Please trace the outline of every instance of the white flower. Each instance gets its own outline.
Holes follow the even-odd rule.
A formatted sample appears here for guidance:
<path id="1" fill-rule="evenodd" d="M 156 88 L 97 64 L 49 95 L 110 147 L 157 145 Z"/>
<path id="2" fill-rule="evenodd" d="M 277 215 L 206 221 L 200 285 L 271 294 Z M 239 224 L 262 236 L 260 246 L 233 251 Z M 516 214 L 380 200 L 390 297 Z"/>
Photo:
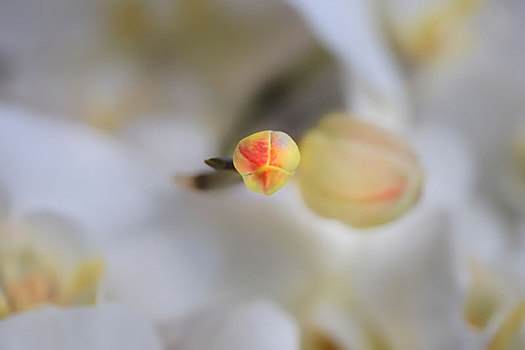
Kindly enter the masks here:
<path id="1" fill-rule="evenodd" d="M 418 209 L 407 217 L 380 229 L 374 229 L 369 236 L 362 236 L 346 253 L 346 261 L 330 274 L 314 281 L 307 292 L 299 296 L 295 313 L 303 326 L 303 339 L 311 349 L 323 349 L 329 345 L 335 349 L 373 349 L 377 348 L 398 349 L 477 349 L 480 339 L 469 330 L 462 313 L 464 292 L 457 270 L 458 260 L 454 247 L 453 232 L 449 216 L 430 207 Z"/>
<path id="2" fill-rule="evenodd" d="M 90 305 L 96 303 L 99 296 L 101 280 L 104 269 L 104 262 L 100 257 L 88 249 L 86 243 L 82 241 L 77 228 L 68 220 L 58 215 L 47 212 L 36 212 L 17 215 L 9 211 L 5 204 L 2 209 L 0 227 L 0 318 L 16 313 L 39 307 L 48 304 L 65 306 L 78 305 Z M 7 195 L 2 190 L 0 194 L 2 203 L 8 203 Z"/>
<path id="3" fill-rule="evenodd" d="M 175 197 L 158 204 L 168 210 L 177 209 L 173 218 L 173 212 L 161 211 L 154 216 L 162 220 L 171 219 L 169 227 L 164 220 L 158 226 L 172 228 L 167 235 L 154 234 L 155 226 L 145 226 L 135 230 L 135 235 L 122 234 L 100 239 L 87 230 L 85 238 L 97 242 L 106 261 L 109 272 L 107 277 L 108 297 L 126 303 L 157 324 L 164 322 L 167 332 L 178 333 L 185 322 L 179 317 L 198 318 L 204 322 L 216 322 L 216 312 L 201 314 L 200 309 L 216 299 L 234 301 L 258 294 L 261 286 L 269 288 L 261 295 L 283 295 L 292 292 L 281 286 L 294 287 L 298 281 L 305 282 L 305 277 L 299 274 L 310 269 L 288 256 L 292 243 L 287 247 L 281 247 L 277 231 L 274 235 L 268 234 L 260 222 L 248 220 L 249 214 L 257 218 L 257 213 L 250 213 L 250 206 L 238 206 L 237 215 L 246 214 L 239 224 L 241 230 L 235 235 L 248 232 L 252 223 L 260 225 L 258 230 L 238 244 L 250 244 L 254 252 L 260 251 L 260 257 L 248 256 L 231 242 L 220 242 L 230 234 L 226 231 L 218 231 L 214 226 L 223 221 L 219 212 L 206 211 L 208 215 L 216 215 L 215 221 L 208 218 L 202 223 L 203 208 L 196 209 L 209 201 L 205 197 L 195 202 L 187 202 L 183 194 L 177 191 Z M 292 350 L 297 347 L 298 335 L 294 321 L 269 303 L 244 304 L 237 307 L 234 302 L 220 308 L 220 315 L 230 315 L 231 324 L 218 333 L 216 328 L 195 331 L 195 337 L 206 341 L 210 348 L 234 348 L 240 344 L 256 348 L 261 344 Z M 14 139 L 32 130 L 32 141 L 41 145 L 40 152 L 47 156 L 62 153 L 61 159 L 67 159 L 67 153 L 82 136 L 88 147 L 74 154 L 78 157 L 90 155 L 90 161 L 102 165 L 107 154 L 119 149 L 114 143 L 105 144 L 106 139 L 73 124 L 49 119 L 42 122 L 35 117 L 11 110 L 12 115 L 19 116 L 24 123 L 12 120 L 7 113 L 3 125 L 11 126 L 9 135 Z M 79 338 L 92 337 L 103 347 L 107 339 L 112 340 L 120 329 L 107 326 L 107 334 L 98 334 L 98 325 L 90 320 L 83 323 L 85 313 L 99 318 L 99 309 L 108 307 L 103 304 L 96 308 L 84 311 L 74 308 L 70 310 L 45 312 L 31 310 L 21 318 L 9 318 L 0 323 L 0 333 L 5 326 L 8 331 L 13 323 L 18 327 L 28 327 L 34 318 L 51 323 L 56 314 L 61 320 L 57 331 L 59 339 L 68 340 L 60 335 L 65 324 L 71 323 L 73 343 Z M 44 240 L 50 260 L 58 259 L 62 247 L 66 253 L 74 254 L 61 235 L 59 240 Z M 121 167 L 127 153 L 115 155 L 117 163 L 112 167 L 92 169 L 107 176 L 115 176 L 129 167 Z M 5 178 L 15 191 L 36 180 L 30 176 L 14 179 L 6 174 Z M 91 200 L 102 205 L 105 198 L 115 195 L 108 189 L 101 187 L 90 193 Z M 47 187 L 59 186 L 65 178 L 74 183 L 75 177 L 48 177 L 40 178 L 40 183 Z M 86 164 L 78 161 L 64 164 L 61 171 L 69 175 L 77 173 Z M 79 217 L 90 228 L 100 216 L 88 211 L 78 211 Z M 22 174 L 33 158 L 22 158 L 10 163 Z M 119 217 L 113 219 L 109 212 L 103 227 L 114 227 L 122 229 Z M 46 203 L 52 203 L 55 198 L 37 192 L 34 196 L 44 208 Z M 90 286 L 75 278 L 83 288 L 79 292 L 88 292 L 87 297 L 92 296 Z M 223 198 L 215 197 L 210 208 L 220 208 Z M 69 260 L 61 261 L 59 267 L 67 270 L 73 266 Z M 74 205 L 79 198 L 82 209 L 83 196 L 73 196 L 67 203 Z M 265 272 L 257 267 L 269 262 L 275 263 Z M 47 266 L 43 260 L 38 260 L 35 267 L 42 270 Z M 273 321 L 279 332 L 262 326 Z M 303 246 L 296 250 L 305 256 L 309 248 Z M 45 226 L 51 233 L 60 234 L 56 227 Z M 94 153 L 92 148 L 105 147 L 106 152 Z M 241 323 L 244 332 L 234 333 L 235 328 Z M 144 188 L 134 189 L 141 194 L 151 193 Z M 135 213 L 123 208 L 126 217 Z M 76 303 L 56 302 L 56 304 L 68 306 Z M 249 279 L 255 270 L 259 270 L 259 275 Z M 147 325 L 138 335 L 149 332 Z M 1 200 L 2 207 L 7 209 L 7 201 Z M 54 142 L 45 142 L 52 134 Z M 183 340 L 191 346 L 195 340 Z M 38 306 L 47 301 L 38 299 Z M 273 213 L 267 203 L 263 206 Z M 282 223 L 278 221 L 273 224 L 277 227 Z M 37 237 L 44 238 L 40 230 Z M 74 300 L 80 305 L 84 300 Z M 18 289 L 17 297 L 23 296 Z M 90 176 L 82 173 L 88 181 Z M 175 203 L 181 206 L 166 206 Z M 2 259 L 2 268 L 7 267 Z M 189 210 L 179 211 L 187 206 Z M 25 334 L 16 328 L 18 334 Z"/>

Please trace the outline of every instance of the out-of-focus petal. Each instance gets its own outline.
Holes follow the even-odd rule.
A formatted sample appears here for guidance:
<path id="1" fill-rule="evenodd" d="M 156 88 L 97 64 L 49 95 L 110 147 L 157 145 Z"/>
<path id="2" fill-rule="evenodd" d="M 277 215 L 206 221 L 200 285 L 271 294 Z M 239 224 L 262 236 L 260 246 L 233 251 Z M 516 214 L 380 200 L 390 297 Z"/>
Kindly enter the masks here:
<path id="1" fill-rule="evenodd" d="M 461 209 L 471 194 L 475 183 L 476 165 L 474 155 L 469 148 L 469 144 L 464 139 L 461 134 L 438 122 L 427 122 L 417 127 L 414 132 L 413 137 L 415 148 L 419 156 L 426 175 L 425 190 L 423 194 L 423 201 L 449 209 Z"/>
<path id="2" fill-rule="evenodd" d="M 111 350 L 118 349 L 141 350 L 145 349 L 160 350 L 161 346 L 157 335 L 151 324 L 137 314 L 125 307 L 117 304 L 105 304 L 100 306 L 91 308 L 78 308 L 66 309 L 46 308 L 13 316 L 0 322 L 0 347 L 4 350 L 27 350 L 31 349 L 52 350 Z"/>
<path id="3" fill-rule="evenodd" d="M 488 6 L 491 12 L 480 25 L 482 39 L 476 49 L 475 54 L 471 55 L 467 64 L 462 65 L 462 70 L 457 69 L 427 98 L 422 117 L 426 120 L 432 120 L 459 131 L 463 142 L 469 143 L 479 165 L 476 174 L 477 190 L 484 195 L 494 198 L 499 194 L 501 181 L 496 181 L 503 176 L 510 157 L 509 150 L 512 137 L 519 126 L 519 121 L 523 116 L 523 93 L 525 86 L 525 70 L 521 69 L 525 58 L 525 47 L 519 25 L 523 21 L 513 17 L 517 14 L 509 3 L 496 1 L 484 1 L 482 6 Z M 504 179 L 508 185 L 508 179 Z"/>
<path id="4" fill-rule="evenodd" d="M 294 302 L 294 296 L 318 273 L 323 259 L 330 259 L 336 254 L 321 256 L 325 243 L 324 235 L 333 233 L 328 229 L 320 230 L 321 225 L 301 203 L 292 185 L 263 201 L 256 195 L 239 188 L 201 194 L 178 192 L 171 198 L 167 197 L 163 207 L 165 216 L 158 221 L 164 222 L 163 227 L 115 245 L 106 251 L 108 262 L 108 288 L 114 297 L 135 305 L 157 320 L 182 315 L 204 304 L 218 300 L 251 299 L 262 295 L 285 302 Z"/>
<path id="5" fill-rule="evenodd" d="M 148 177 L 132 155 L 113 140 L 76 124 L 57 120 L 15 108 L 3 106 L 0 110 L 0 163 L 3 169 L 2 176 L 13 197 L 13 206 L 20 210 L 43 208 L 59 212 L 77 221 L 91 233 L 100 234 L 97 238 L 102 240 L 132 228 L 149 213 L 151 198 L 148 189 Z"/>
<path id="6" fill-rule="evenodd" d="M 157 168 L 166 181 L 171 179 L 171 175 L 175 173 L 189 173 L 203 170 L 203 160 L 214 156 L 218 145 L 218 136 L 216 131 L 210 124 L 196 116 L 189 117 L 155 116 L 128 123 L 120 133 L 119 137 L 132 148 L 137 150 L 152 166 Z"/>
<path id="7" fill-rule="evenodd" d="M 455 212 L 455 229 L 456 233 L 454 238 L 458 244 L 457 246 L 464 259 L 464 263 L 470 263 L 474 261 L 486 263 L 494 263 L 505 257 L 507 251 L 510 247 L 508 244 L 511 238 L 509 235 L 508 229 L 503 219 L 492 203 L 481 198 L 474 197 L 471 201 L 467 202 L 464 208 Z"/>
<path id="8" fill-rule="evenodd" d="M 72 265 L 85 256 L 90 253 L 89 244 L 82 235 L 81 229 L 70 219 L 55 213 L 42 211 L 36 212 L 37 211 L 24 214 L 18 217 L 16 222 L 20 225 L 24 233 L 25 238 L 30 244 L 41 252 L 59 258 L 67 265 Z"/>
<path id="9" fill-rule="evenodd" d="M 405 122 L 409 119 L 407 100 L 404 82 L 399 69 L 382 36 L 379 20 L 374 12 L 372 2 L 355 0 L 336 0 L 328 2 L 321 2 L 314 0 L 289 0 L 290 4 L 298 10 L 312 26 L 320 38 L 336 55 L 348 70 L 352 72 L 351 103 L 353 102 L 352 111 L 361 117 L 371 119 L 386 127 L 403 130 Z"/>
<path id="10" fill-rule="evenodd" d="M 119 243 L 106 251 L 108 265 L 107 282 L 109 297 L 127 303 L 142 311 L 154 320 L 159 321 L 182 315 L 207 302 L 214 299 L 219 292 L 216 288 L 217 276 L 220 272 L 221 257 L 218 253 L 214 241 L 208 242 L 202 239 L 200 232 L 191 232 L 185 237 L 163 233 L 147 232 L 146 236 L 134 237 Z"/>
<path id="11" fill-rule="evenodd" d="M 276 305 L 265 301 L 257 301 L 246 303 L 213 307 L 209 307 L 193 314 L 182 320 L 165 325 L 164 332 L 168 341 L 168 348 L 180 350 L 229 350 L 233 349 L 254 350 L 299 350 L 299 332 L 294 320 Z"/>
<path id="12" fill-rule="evenodd" d="M 0 183 L 0 222 L 7 220 L 10 213 L 11 206 L 10 199 L 8 192 L 4 185 L 5 184 Z"/>
<path id="13" fill-rule="evenodd" d="M 451 227 L 450 218 L 443 213 L 430 207 L 423 207 L 416 210 L 405 219 L 392 224 L 389 229 L 369 236 L 351 257 L 350 284 L 354 291 L 355 301 L 372 315 L 394 349 L 467 349 L 473 340 L 461 316 L 463 294 L 456 268 L 458 262 L 451 237 Z"/>
<path id="14" fill-rule="evenodd" d="M 5 300 L 8 313 L 15 313 L 39 307 L 48 303 L 62 306 L 94 304 L 97 300 L 100 290 L 100 283 L 104 270 L 104 261 L 90 249 L 89 245 L 81 235 L 79 228 L 72 221 L 57 214 L 46 212 L 32 212 L 7 221 L 0 229 L 0 233 L 2 240 L 0 247 L 0 268 L 2 276 L 1 288 L 5 289 L 6 296 Z"/>

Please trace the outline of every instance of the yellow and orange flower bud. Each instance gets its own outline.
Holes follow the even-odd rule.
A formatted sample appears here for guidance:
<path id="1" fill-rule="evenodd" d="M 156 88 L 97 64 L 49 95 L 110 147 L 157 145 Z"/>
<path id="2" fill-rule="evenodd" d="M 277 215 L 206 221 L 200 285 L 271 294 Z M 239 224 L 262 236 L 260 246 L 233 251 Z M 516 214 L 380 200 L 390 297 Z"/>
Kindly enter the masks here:
<path id="1" fill-rule="evenodd" d="M 353 118 L 341 113 L 330 115 L 322 119 L 318 126 L 307 133 L 301 141 L 301 148 L 303 156 L 301 171 L 299 175 L 299 183 L 303 199 L 309 207 L 321 216 L 337 219 L 351 226 L 360 227 L 368 227 L 388 222 L 398 217 L 415 205 L 419 199 L 423 182 L 423 171 L 417 158 L 409 146 L 400 138 L 374 125 Z"/>
<path id="2" fill-rule="evenodd" d="M 235 168 L 241 175 L 246 186 L 252 191 L 266 195 L 271 195 L 281 188 L 290 180 L 299 164 L 300 160 L 300 155 L 299 150 L 296 144 L 290 136 L 283 132 L 277 131 L 262 131 L 249 136 L 241 140 L 238 144 L 233 156 L 233 161 Z"/>

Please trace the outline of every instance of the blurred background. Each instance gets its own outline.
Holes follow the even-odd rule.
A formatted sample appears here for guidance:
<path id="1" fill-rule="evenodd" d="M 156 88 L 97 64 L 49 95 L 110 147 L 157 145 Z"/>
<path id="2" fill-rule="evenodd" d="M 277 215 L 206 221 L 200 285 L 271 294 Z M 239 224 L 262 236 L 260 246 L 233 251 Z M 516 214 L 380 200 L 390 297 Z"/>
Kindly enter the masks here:
<path id="1" fill-rule="evenodd" d="M 525 2 L 518 0 L 193 0 L 1 0 L 0 5 L 0 349 L 165 349 L 169 350 L 274 349 L 336 350 L 525 349 Z M 240 139 L 262 130 L 285 131 L 298 143 L 302 161 L 293 180 L 268 198 L 248 191 L 235 171 L 210 169 L 202 161 L 214 157 L 231 157 Z M 340 119 L 331 126 L 326 116 L 336 113 Z"/>

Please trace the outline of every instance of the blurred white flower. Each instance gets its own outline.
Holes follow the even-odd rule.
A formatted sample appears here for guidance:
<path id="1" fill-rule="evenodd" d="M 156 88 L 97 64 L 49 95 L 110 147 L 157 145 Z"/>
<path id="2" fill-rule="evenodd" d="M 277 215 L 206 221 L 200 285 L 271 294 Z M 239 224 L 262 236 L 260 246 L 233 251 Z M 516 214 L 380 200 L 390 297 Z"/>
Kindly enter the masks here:
<path id="1" fill-rule="evenodd" d="M 99 256 L 88 249 L 87 245 L 79 235 L 78 228 L 65 218 L 49 212 L 36 212 L 17 215 L 9 210 L 8 205 L 3 205 L 0 226 L 0 318 L 12 314 L 50 304 L 65 306 L 95 304 L 98 298 L 104 266 L 104 262 Z M 8 200 L 6 193 L 2 191 L 0 201 L 7 204 Z"/>
<path id="2" fill-rule="evenodd" d="M 341 224 L 313 216 L 302 204 L 293 185 L 265 201 L 239 187 L 205 193 L 190 193 L 177 189 L 168 190 L 155 199 L 155 210 L 148 211 L 152 215 L 133 231 L 135 235 L 121 235 L 103 240 L 102 251 L 107 258 L 109 297 L 126 303 L 174 333 L 196 312 L 210 304 L 267 298 L 278 301 L 295 319 L 302 332 L 302 340 L 318 347 L 324 344 L 337 344 L 341 347 L 359 344 L 388 344 L 395 349 L 440 344 L 439 339 L 449 339 L 450 344 L 470 344 L 472 340 L 463 318 L 463 289 L 455 267 L 462 265 L 454 255 L 455 243 L 450 242 L 449 222 L 460 203 L 468 203 L 470 183 L 472 178 L 468 152 L 445 131 L 430 125 L 420 131 L 420 140 L 416 143 L 431 180 L 421 206 L 403 220 L 370 232 L 370 236 L 359 240 L 352 230 Z M 56 142 L 40 143 L 41 154 L 52 154 L 71 147 L 78 138 L 70 135 L 85 135 L 87 144 L 104 144 L 107 152 L 92 155 L 94 164 L 121 146 L 98 135 L 67 123 L 22 115 L 24 122 L 4 133 L 14 139 L 33 125 L 44 126 L 32 135 L 34 140 L 46 140 L 48 132 Z M 100 186 L 92 193 L 94 204 L 112 194 L 107 187 Z M 85 163 L 71 162 L 62 164 L 65 174 L 76 174 Z M 20 172 L 34 160 L 28 157 L 15 163 Z M 152 193 L 149 185 L 135 190 L 151 200 Z M 94 168 L 105 174 L 119 174 L 120 168 Z M 55 177 L 46 177 L 40 184 L 54 186 Z M 448 152 L 437 152 L 444 140 L 448 140 Z M 24 181 L 10 179 L 9 172 L 4 178 L 24 188 Z M 88 223 L 95 218 L 86 211 L 80 216 Z M 39 195 L 42 205 L 54 197 Z M 287 343 L 290 332 L 284 332 L 279 339 Z M 179 151 L 190 160 L 192 149 Z M 118 152 L 133 165 L 134 157 Z M 226 336 L 220 335 L 213 344 L 221 344 Z M 222 309 L 235 314 L 235 305 Z M 404 276 L 401 282 L 387 276 Z M 87 150 L 81 150 L 74 154 L 80 158 Z M 207 339 L 206 329 L 197 338 Z M 440 153 L 447 161 L 433 158 Z M 153 186 L 159 178 L 152 175 Z M 136 186 L 145 186 L 139 180 Z M 112 187 L 118 191 L 123 187 Z"/>
<path id="3" fill-rule="evenodd" d="M 218 137 L 233 124 L 233 118 L 215 118 L 219 99 L 235 98 L 225 110 L 233 110 L 268 73 L 312 43 L 303 28 L 288 11 L 271 27 L 263 19 L 281 6 L 259 5 L 263 13 L 250 24 L 238 2 L 178 1 L 179 11 L 173 11 L 171 2 L 144 3 L 124 0 L 112 2 L 107 13 L 114 21 L 111 36 L 116 46 L 83 68 L 71 64 L 62 76 L 58 49 L 48 62 L 17 62 L 17 57 L 33 57 L 11 45 L 7 53 L 18 74 L 3 97 L 85 117 L 101 128 L 118 130 L 119 138 L 107 137 L 77 124 L 63 122 L 7 107 L 0 108 L 0 162 L 5 170 L 1 176 L 13 193 L 14 204 L 24 210 L 48 208 L 66 214 L 87 228 L 87 238 L 99 244 L 107 260 L 109 297 L 126 303 L 163 327 L 163 336 L 174 349 L 296 349 L 299 326 L 305 348 L 410 349 L 479 349 L 481 339 L 495 349 L 516 340 L 523 319 L 522 286 L 509 282 L 523 277 L 516 263 L 519 246 L 504 260 L 511 244 L 501 237 L 508 231 L 490 205 L 472 194 L 478 173 L 482 182 L 496 168 L 492 149 L 507 144 L 509 132 L 515 125 L 508 117 L 518 110 L 522 52 L 509 36 L 492 31 L 471 67 L 429 99 L 417 117 L 426 120 L 406 134 L 415 141 L 429 179 L 420 206 L 405 218 L 360 237 L 343 224 L 316 217 L 304 207 L 292 185 L 263 202 L 240 187 L 205 193 L 189 193 L 171 186 L 169 172 L 192 170 L 215 149 Z M 412 119 L 414 84 L 405 63 L 427 68 L 466 42 L 463 34 L 476 7 L 472 0 L 445 1 L 430 7 L 427 2 L 336 0 L 327 4 L 306 0 L 289 0 L 305 17 L 343 64 L 353 112 L 385 126 L 406 130 Z M 233 39 L 219 46 L 220 58 L 211 53 L 217 42 L 196 29 L 218 23 L 229 24 L 214 39 L 245 36 L 235 17 L 266 39 L 246 56 L 236 51 Z M 14 322 L 20 325 L 44 312 L 46 318 L 67 316 L 68 321 L 84 319 L 84 310 L 38 311 L 0 321 L 0 331 Z M 195 64 L 191 72 L 177 62 L 169 70 L 143 70 L 143 62 L 161 67 L 179 50 L 184 54 L 179 58 Z M 158 348 L 158 339 L 150 334 L 150 324 L 142 324 L 137 332 L 144 347 Z M 271 303 L 243 304 L 244 300 L 268 299 L 278 302 L 295 320 Z M 463 131 L 459 136 L 433 123 L 438 118 Z M 477 171 L 467 137 L 479 152 L 482 172 Z M 211 97 L 203 80 L 224 88 Z M 97 326 L 74 328 L 97 338 Z M 114 50 L 127 57 L 125 66 L 113 61 Z M 164 43 L 184 34 L 179 46 Z M 209 11 L 225 6 L 236 14 Z M 466 322 L 484 329 L 474 335 Z M 234 58 L 251 57 L 245 67 Z M 131 123 L 120 123 L 129 116 L 140 118 Z M 496 61 L 501 69 L 487 73 Z M 390 51 L 388 45 L 396 43 L 398 52 Z M 373 8 L 389 9 L 387 16 Z M 281 52 L 292 41 L 299 44 Z M 24 40 L 38 38 L 33 31 Z M 82 34 L 70 33 L 81 42 Z M 92 315 L 101 309 L 85 309 Z M 10 293 L 2 287 L 7 301 Z"/>
<path id="4" fill-rule="evenodd" d="M 287 237 L 296 237 L 285 246 L 282 245 L 283 234 L 288 232 L 283 210 L 292 213 L 292 208 L 274 207 L 275 203 L 262 202 L 230 189 L 231 198 L 239 204 L 231 207 L 223 207 L 224 195 L 190 195 L 176 189 L 174 193 L 169 191 L 159 198 L 155 212 L 137 213 L 149 217 L 132 231 L 100 239 L 87 229 L 85 237 L 88 241 L 95 241 L 107 262 L 107 296 L 131 306 L 157 323 L 164 322 L 169 332 L 178 332 L 179 317 L 192 317 L 192 313 L 212 302 L 244 300 L 257 296 L 280 297 L 282 301 L 289 299 L 298 286 L 308 282 L 308 271 L 316 271 L 311 262 L 312 247 L 301 241 L 298 229 L 291 230 Z M 72 123 L 50 119 L 41 119 L 23 112 L 11 110 L 4 120 L 4 133 L 14 139 L 32 129 L 32 141 L 39 145 L 38 151 L 47 156 L 63 153 L 64 158 L 74 150 L 76 157 L 90 156 L 88 165 L 93 164 L 93 171 L 109 177 L 119 175 L 119 165 L 129 165 L 122 169 L 133 169 L 131 158 L 126 152 L 119 153 L 117 144 Z M 223 336 L 207 334 L 215 330 L 202 329 L 197 337 L 209 340 L 209 346 L 232 348 L 233 344 L 266 344 L 258 337 L 271 343 L 282 344 L 283 349 L 296 348 L 297 334 L 294 324 L 273 307 L 265 304 L 253 307 L 244 305 L 238 312 L 232 304 L 220 312 L 227 312 L 232 307 L 235 314 L 232 319 L 234 325 L 238 324 L 237 318 L 253 320 L 246 327 L 247 332 L 251 329 L 253 337 L 246 338 L 246 333 L 239 334 L 239 338 L 227 327 Z M 73 161 L 62 164 L 63 177 L 39 177 L 40 186 L 47 187 L 60 186 L 64 181 L 90 181 L 90 173 L 79 171 L 85 166 L 84 162 Z M 34 158 L 17 157 L 11 164 L 23 177 L 13 178 L 13 173 L 4 174 L 4 180 L 13 186 L 14 195 L 21 193 L 16 190 L 31 184 L 34 178 L 24 173 Z M 124 191 L 127 187 L 97 187 L 94 181 L 90 196 L 92 203 L 103 205 L 106 198 Z M 284 325 L 282 335 L 264 332 L 260 325 L 274 318 L 284 320 L 275 326 Z M 148 201 L 153 194 L 150 187 L 158 189 L 157 176 L 151 176 L 153 184 L 135 183 L 143 188 L 134 189 Z M 124 218 L 108 216 L 105 225 L 123 230 L 120 221 L 130 220 L 134 213 L 123 208 Z M 90 210 L 78 213 L 88 229 L 101 215 Z M 37 192 L 32 195 L 42 206 L 52 205 L 56 197 Z M 72 187 L 70 202 L 73 206 L 80 197 L 80 188 Z M 99 168 L 113 151 L 113 167 Z M 66 244 L 54 240 L 47 243 L 55 250 Z M 83 137 L 88 148 L 75 148 L 75 144 Z M 227 216 L 239 218 L 237 224 L 225 221 Z M 262 223 L 270 217 L 273 221 L 273 227 Z M 47 266 L 40 260 L 35 263 L 40 268 Z M 21 117 L 8 123 L 12 114 Z M 126 175 L 132 178 L 138 174 L 131 172 Z M 166 191 L 163 178 L 160 188 Z M 94 152 L 100 147 L 107 152 Z M 43 142 L 52 136 L 54 141 Z M 23 153 L 24 148 L 21 144 L 18 149 Z M 2 206 L 7 208 L 7 203 L 2 200 Z M 86 205 L 80 201 L 79 209 Z M 68 268 L 66 262 L 59 267 Z M 34 145 L 24 145 L 32 150 Z M 34 165 L 40 172 L 42 166 Z M 75 312 L 71 319 L 78 318 Z"/>
<path id="5" fill-rule="evenodd" d="M 379 5 L 383 10 L 380 21 L 386 20 L 401 60 L 392 63 L 410 64 L 419 71 L 420 76 L 405 75 L 403 79 L 413 90 L 411 96 L 416 107 L 417 117 L 423 120 L 423 128 L 416 126 L 413 133 L 420 149 L 423 145 L 422 159 L 429 176 L 423 202 L 430 202 L 447 211 L 451 221 L 455 249 L 459 252 L 458 271 L 468 292 L 464 312 L 469 323 L 485 330 L 481 338 L 491 339 L 491 348 L 498 349 L 511 344 L 521 326 L 523 310 L 520 303 L 523 293 L 522 289 L 509 281 L 522 279 L 517 258 L 523 248 L 522 232 L 513 237 L 512 221 L 502 225 L 498 210 L 493 208 L 498 194 L 495 190 L 508 161 L 508 151 L 511 137 L 523 110 L 519 93 L 522 89 L 523 73 L 518 62 L 522 62 L 525 51 L 519 39 L 522 35 L 518 27 L 520 21 L 519 12 L 513 12 L 511 4 L 469 1 L 434 2 L 388 1 Z M 309 1 L 294 1 L 329 47 L 344 61 L 351 56 L 352 50 L 344 47 L 356 42 L 355 51 L 365 46 L 357 40 L 347 40 L 344 34 L 353 23 L 355 33 L 368 32 L 379 23 L 369 9 L 363 17 L 370 21 L 365 25 L 358 21 L 343 22 L 340 18 L 351 18 L 344 9 L 359 2 L 341 1 L 329 4 L 332 8 Z M 471 45 L 475 39 L 476 45 L 462 71 L 455 69 L 444 79 L 443 68 L 451 68 L 448 64 L 438 65 Z M 505 177 L 503 181 L 507 194 L 518 208 L 522 201 L 514 170 L 512 179 Z M 389 120 L 397 109 L 390 106 L 371 119 L 382 125 L 393 125 Z M 427 127 L 437 122 L 442 125 L 448 124 L 451 130 L 459 130 L 460 135 L 448 132 L 435 134 L 436 129 Z M 349 59 L 354 70 L 362 64 L 362 57 Z M 367 80 L 380 86 L 372 74 Z M 440 83 L 439 88 L 432 86 L 434 77 Z M 481 195 L 473 196 L 480 183 Z M 394 96 L 383 88 L 382 96 Z M 362 106 L 354 103 L 352 107 L 358 112 Z M 359 86 L 353 91 L 360 91 L 359 80 L 352 83 Z M 392 118 L 403 124 L 403 117 Z M 376 50 L 376 57 L 386 57 Z M 501 278 L 501 274 L 513 276 L 509 278 Z M 431 69 L 438 69 L 430 75 Z"/>
<path id="6" fill-rule="evenodd" d="M 473 260 L 485 264 L 508 250 L 501 240 L 504 228 L 496 214 L 473 197 L 476 164 L 465 142 L 452 130 L 434 122 L 430 122 L 415 128 L 412 133 L 416 148 L 427 174 L 427 182 L 420 205 L 404 218 L 388 225 L 370 231 L 360 240 L 354 240 L 345 253 L 347 262 L 316 284 L 311 296 L 305 297 L 312 311 L 305 319 L 307 335 L 313 349 L 320 344 L 330 344 L 335 348 L 356 348 L 429 349 L 436 348 L 479 349 L 490 337 L 490 333 L 472 331 L 469 318 L 478 306 L 491 306 L 483 299 L 483 305 L 471 301 L 473 288 L 484 293 L 476 284 L 470 270 Z M 510 306 L 516 299 L 506 299 Z"/>
<path id="7" fill-rule="evenodd" d="M 452 225 L 446 213 L 431 207 L 417 209 L 406 217 L 385 227 L 374 229 L 370 235 L 363 236 L 347 251 L 346 260 L 333 274 L 312 284 L 309 292 L 301 296 L 302 304 L 299 313 L 304 333 L 303 338 L 309 345 L 308 349 L 324 349 L 323 345 L 336 349 L 374 349 L 378 348 L 397 349 L 477 349 L 478 339 L 469 329 L 463 319 L 462 308 L 464 291 L 457 273 L 458 259 L 454 246 Z"/>
<path id="8" fill-rule="evenodd" d="M 524 322 L 519 316 L 522 301 L 525 297 L 525 290 L 522 282 L 523 276 L 522 245 L 518 244 L 519 238 L 512 235 L 512 226 L 498 210 L 495 204 L 475 191 L 475 185 L 479 171 L 479 164 L 475 160 L 466 140 L 459 138 L 460 134 L 433 121 L 430 121 L 416 129 L 415 142 L 428 175 L 424 202 L 444 208 L 450 217 L 451 237 L 457 257 L 455 270 L 464 294 L 461 306 L 463 320 L 477 337 L 478 347 L 494 344 L 492 349 L 502 349 L 517 337 L 517 330 L 510 330 Z"/>

